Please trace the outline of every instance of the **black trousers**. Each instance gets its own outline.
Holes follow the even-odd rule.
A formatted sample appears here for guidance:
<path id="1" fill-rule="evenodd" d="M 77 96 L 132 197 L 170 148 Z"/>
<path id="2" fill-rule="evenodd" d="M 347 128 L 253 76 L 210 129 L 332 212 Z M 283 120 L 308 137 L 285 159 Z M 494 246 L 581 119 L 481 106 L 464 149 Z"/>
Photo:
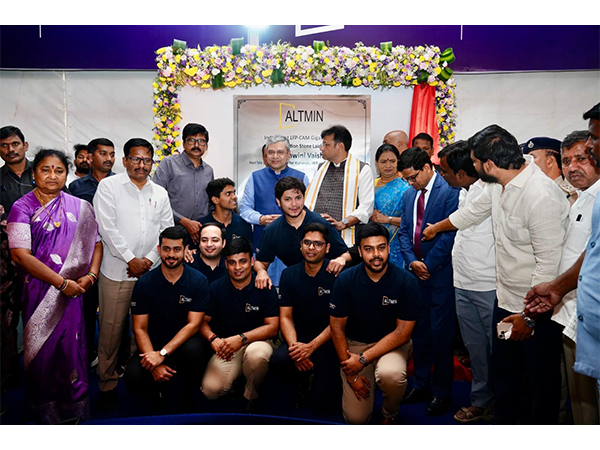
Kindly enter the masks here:
<path id="1" fill-rule="evenodd" d="M 560 367 L 562 344 L 562 327 L 550 319 L 552 311 L 537 317 L 534 335 L 524 341 L 507 341 L 498 339 L 495 328 L 492 349 L 492 380 L 495 399 L 495 424 L 513 424 L 524 423 L 549 425 L 558 423 L 561 392 L 561 378 Z M 515 314 L 495 306 L 493 327 L 504 318 Z M 523 405 L 523 397 L 531 398 L 531 405 Z"/>
<path id="2" fill-rule="evenodd" d="M 196 334 L 185 342 L 179 348 L 166 358 L 164 364 L 177 371 L 171 380 L 166 382 L 160 382 L 154 381 L 151 372 L 142 367 L 139 352 L 134 353 L 127 366 L 124 376 L 126 387 L 139 396 L 148 398 L 159 393 L 165 394 L 172 390 L 174 384 L 180 387 L 184 396 L 187 392 L 191 393 L 193 389 L 198 390 L 201 382 L 204 368 L 206 366 L 205 347 L 200 336 Z"/>

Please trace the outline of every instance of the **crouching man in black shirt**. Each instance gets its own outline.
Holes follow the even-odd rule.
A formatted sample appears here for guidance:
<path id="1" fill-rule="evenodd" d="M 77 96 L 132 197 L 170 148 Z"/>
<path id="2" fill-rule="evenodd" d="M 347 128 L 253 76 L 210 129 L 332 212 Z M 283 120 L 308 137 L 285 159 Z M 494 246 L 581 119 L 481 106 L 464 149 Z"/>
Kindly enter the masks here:
<path id="1" fill-rule="evenodd" d="M 158 249 L 162 264 L 141 277 L 136 283 L 132 295 L 131 308 L 133 319 L 133 327 L 139 352 L 132 357 L 125 372 L 125 384 L 136 393 L 151 400 L 162 398 L 175 380 L 180 379 L 182 388 L 181 395 L 183 409 L 191 409 L 190 401 L 202 375 L 203 357 L 202 342 L 198 332 L 208 306 L 209 294 L 209 285 L 205 276 L 184 264 L 184 243 L 187 233 L 182 226 L 168 227 L 160 234 Z"/>
<path id="2" fill-rule="evenodd" d="M 345 421 L 352 424 L 364 424 L 369 422 L 373 410 L 375 382 L 383 392 L 382 413 L 384 425 L 396 423 L 400 403 L 406 389 L 407 361 L 412 347 L 411 334 L 417 319 L 419 298 L 417 281 L 410 273 L 388 262 L 389 252 L 389 232 L 378 223 L 368 223 L 357 232 L 358 251 L 364 262 L 341 273 L 334 285 L 330 307 L 331 334 L 341 366 L 341 374 L 343 385 L 342 408 Z"/>

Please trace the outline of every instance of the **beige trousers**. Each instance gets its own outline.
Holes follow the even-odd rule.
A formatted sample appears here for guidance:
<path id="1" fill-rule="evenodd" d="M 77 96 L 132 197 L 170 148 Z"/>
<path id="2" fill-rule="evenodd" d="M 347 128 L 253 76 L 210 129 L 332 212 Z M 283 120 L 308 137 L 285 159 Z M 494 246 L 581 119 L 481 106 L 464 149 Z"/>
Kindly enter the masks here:
<path id="1" fill-rule="evenodd" d="M 124 281 L 120 282 L 111 280 L 100 273 L 98 282 L 99 298 L 99 327 L 98 350 L 98 369 L 99 387 L 101 391 L 109 391 L 115 389 L 118 383 L 119 377 L 116 370 L 118 353 L 124 326 L 129 316 L 130 303 L 135 281 Z M 132 339 L 132 348 L 136 340 Z"/>
<path id="2" fill-rule="evenodd" d="M 383 392 L 382 413 L 384 418 L 395 417 L 398 413 L 400 403 L 406 390 L 407 382 L 407 362 L 412 350 L 412 340 L 404 345 L 383 355 L 365 367 L 360 373 L 367 378 L 370 384 L 370 396 L 366 399 L 357 399 L 353 390 L 347 381 L 345 374 L 340 370 L 343 388 L 342 405 L 344 420 L 350 424 L 365 424 L 369 422 L 373 411 L 375 392 L 375 382 Z M 349 351 L 358 355 L 372 347 L 377 343 L 365 344 L 348 339 Z"/>
<path id="3" fill-rule="evenodd" d="M 599 425 L 598 397 L 598 387 L 597 380 L 575 372 L 573 368 L 575 362 L 576 350 L 576 345 L 572 340 L 563 335 L 563 346 L 565 359 L 565 363 L 571 401 L 573 417 L 575 425 Z"/>
<path id="4" fill-rule="evenodd" d="M 213 355 L 208 364 L 203 378 L 201 390 L 209 400 L 213 400 L 229 392 L 234 381 L 243 373 L 246 379 L 246 383 L 244 396 L 248 401 L 258 397 L 258 390 L 268 371 L 269 365 L 269 361 L 273 353 L 274 348 L 272 343 L 269 339 L 268 341 L 257 341 L 246 345 L 234 353 L 230 361 L 226 361 Z"/>

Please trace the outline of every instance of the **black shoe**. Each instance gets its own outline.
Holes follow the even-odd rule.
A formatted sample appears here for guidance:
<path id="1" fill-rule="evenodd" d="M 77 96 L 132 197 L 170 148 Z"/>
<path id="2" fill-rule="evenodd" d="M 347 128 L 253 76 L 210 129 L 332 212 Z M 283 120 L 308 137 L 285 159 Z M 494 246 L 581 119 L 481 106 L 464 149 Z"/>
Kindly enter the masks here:
<path id="1" fill-rule="evenodd" d="M 428 390 L 422 389 L 417 390 L 413 388 L 405 395 L 401 403 L 404 404 L 414 404 L 423 402 L 427 402 L 431 400 L 431 394 Z"/>
<path id="2" fill-rule="evenodd" d="M 246 400 L 245 412 L 248 414 L 260 414 L 261 412 L 261 407 L 259 398 L 254 398 L 256 399 Z"/>
<path id="3" fill-rule="evenodd" d="M 451 407 L 451 398 L 446 398 L 436 397 L 434 396 L 432 400 L 428 405 L 426 411 L 426 415 L 431 416 L 438 416 L 443 414 L 449 411 Z"/>
<path id="4" fill-rule="evenodd" d="M 112 410 L 116 409 L 118 405 L 117 402 L 117 394 L 116 389 L 106 391 L 100 391 L 98 398 L 98 405 L 99 409 L 105 411 Z"/>

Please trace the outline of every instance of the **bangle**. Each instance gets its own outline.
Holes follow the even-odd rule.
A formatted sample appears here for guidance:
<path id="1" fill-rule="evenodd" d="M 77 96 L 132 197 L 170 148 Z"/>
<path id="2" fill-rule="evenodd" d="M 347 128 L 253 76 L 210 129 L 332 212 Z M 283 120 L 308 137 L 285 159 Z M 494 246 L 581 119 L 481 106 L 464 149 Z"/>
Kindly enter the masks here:
<path id="1" fill-rule="evenodd" d="M 85 275 L 91 280 L 91 285 L 94 285 L 95 284 L 95 280 L 89 273 Z"/>
<path id="2" fill-rule="evenodd" d="M 209 339 L 209 343 L 211 343 L 219 337 L 215 334 L 213 334 Z"/>
<path id="3" fill-rule="evenodd" d="M 347 382 L 351 385 L 353 384 L 358 380 L 359 376 L 357 373 L 353 381 L 350 382 L 350 381 Z"/>
<path id="4" fill-rule="evenodd" d="M 93 278 L 93 279 L 97 281 L 98 279 L 96 274 L 91 271 L 90 271 L 86 274 L 88 275 Z"/>
<path id="5" fill-rule="evenodd" d="M 63 282 L 60 288 L 59 287 L 59 291 L 63 291 L 66 290 L 68 284 L 68 280 L 64 277 L 63 278 Z"/>

